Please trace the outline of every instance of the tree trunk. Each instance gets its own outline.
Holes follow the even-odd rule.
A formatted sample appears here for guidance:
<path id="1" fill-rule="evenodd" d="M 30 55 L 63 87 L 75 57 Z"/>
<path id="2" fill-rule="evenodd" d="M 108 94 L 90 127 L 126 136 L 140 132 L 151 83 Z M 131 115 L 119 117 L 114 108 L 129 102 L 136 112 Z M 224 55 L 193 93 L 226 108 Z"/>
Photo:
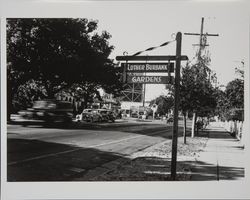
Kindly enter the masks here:
<path id="1" fill-rule="evenodd" d="M 183 115 L 184 126 L 183 127 L 183 139 L 185 145 L 186 143 L 186 112 L 184 112 Z"/>
<path id="2" fill-rule="evenodd" d="M 199 133 L 198 127 L 197 124 L 197 115 L 196 113 L 195 120 L 195 135 L 196 137 Z"/>
<path id="3" fill-rule="evenodd" d="M 195 135 L 195 129 L 196 125 L 195 127 L 196 121 L 197 116 L 196 118 L 196 112 L 193 113 L 192 127 L 191 137 L 193 138 Z"/>

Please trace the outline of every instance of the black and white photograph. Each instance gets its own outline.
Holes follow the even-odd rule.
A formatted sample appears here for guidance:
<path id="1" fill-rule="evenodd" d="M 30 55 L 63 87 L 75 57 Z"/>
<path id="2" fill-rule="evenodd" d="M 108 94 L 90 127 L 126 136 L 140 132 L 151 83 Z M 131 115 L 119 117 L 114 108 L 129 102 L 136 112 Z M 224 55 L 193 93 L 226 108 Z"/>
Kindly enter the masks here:
<path id="1" fill-rule="evenodd" d="M 249 141 L 249 13 L 247 1 L 92 1 L 20 1 L 1 2 L 1 177 L 3 199 L 108 198 L 249 198 L 248 185 Z"/>

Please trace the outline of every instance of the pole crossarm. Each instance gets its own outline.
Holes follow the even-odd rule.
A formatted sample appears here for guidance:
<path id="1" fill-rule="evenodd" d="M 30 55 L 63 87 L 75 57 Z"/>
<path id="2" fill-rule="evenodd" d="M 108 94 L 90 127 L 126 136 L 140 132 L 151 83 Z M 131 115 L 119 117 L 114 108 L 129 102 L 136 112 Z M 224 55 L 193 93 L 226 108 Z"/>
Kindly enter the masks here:
<path id="1" fill-rule="evenodd" d="M 197 45 L 194 46 L 199 46 L 198 55 L 198 57 L 200 60 L 202 51 L 207 45 L 208 47 L 206 37 L 209 36 L 219 36 L 219 34 L 213 34 L 207 33 L 203 33 L 204 25 L 204 17 L 202 17 L 201 24 L 201 28 L 200 33 L 184 33 L 184 35 L 199 36 L 200 38 L 200 43 Z"/>
<path id="2" fill-rule="evenodd" d="M 116 59 L 118 61 L 129 61 L 127 60 L 136 61 L 141 61 L 145 60 L 150 61 L 163 61 L 176 60 L 176 56 L 172 55 L 167 56 L 161 55 L 157 56 L 117 56 Z M 183 55 L 179 58 L 182 60 L 188 60 L 188 57 L 185 55 Z"/>

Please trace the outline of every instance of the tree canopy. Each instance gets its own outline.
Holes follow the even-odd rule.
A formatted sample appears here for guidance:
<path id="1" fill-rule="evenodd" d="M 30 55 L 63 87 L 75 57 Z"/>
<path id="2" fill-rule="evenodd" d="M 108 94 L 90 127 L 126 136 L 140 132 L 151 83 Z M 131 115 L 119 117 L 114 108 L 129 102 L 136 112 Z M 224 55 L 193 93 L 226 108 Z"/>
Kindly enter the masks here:
<path id="1" fill-rule="evenodd" d="M 7 59 L 9 91 L 13 94 L 18 90 L 18 87 L 33 79 L 43 86 L 46 92 L 46 96 L 50 98 L 59 91 L 64 88 L 68 88 L 75 83 L 95 85 L 96 88 L 101 87 L 108 92 L 118 93 L 120 88 L 120 83 L 118 73 L 113 62 L 109 57 L 114 47 L 108 43 L 111 36 L 108 32 L 104 31 L 101 33 L 97 33 L 97 21 L 85 19 L 74 19 L 70 18 L 64 19 L 53 19 L 32 18 L 22 19 L 7 19 Z"/>
<path id="2" fill-rule="evenodd" d="M 158 97 L 150 102 L 150 105 L 156 104 L 158 107 L 156 113 L 160 115 L 164 115 L 170 112 L 171 108 L 172 110 L 174 105 L 174 100 L 173 96 L 164 96 L 162 95 Z"/>
<path id="3" fill-rule="evenodd" d="M 210 112 L 216 107 L 215 91 L 211 84 L 210 80 L 208 79 L 207 74 L 205 67 L 198 64 L 194 65 L 188 65 L 187 63 L 186 67 L 182 67 L 182 75 L 180 89 L 180 109 L 184 112 L 196 112 L 201 116 L 207 115 Z"/>
<path id="4" fill-rule="evenodd" d="M 218 88 L 217 95 L 217 103 L 216 114 L 223 120 L 243 120 L 244 104 L 244 80 L 238 79 L 234 79 L 234 80 L 229 82 L 226 87 L 225 91 L 219 90 Z"/>
<path id="5" fill-rule="evenodd" d="M 235 79 L 227 84 L 225 92 L 227 99 L 228 99 L 229 107 L 236 108 L 243 108 L 244 106 L 244 81 L 239 79 Z"/>

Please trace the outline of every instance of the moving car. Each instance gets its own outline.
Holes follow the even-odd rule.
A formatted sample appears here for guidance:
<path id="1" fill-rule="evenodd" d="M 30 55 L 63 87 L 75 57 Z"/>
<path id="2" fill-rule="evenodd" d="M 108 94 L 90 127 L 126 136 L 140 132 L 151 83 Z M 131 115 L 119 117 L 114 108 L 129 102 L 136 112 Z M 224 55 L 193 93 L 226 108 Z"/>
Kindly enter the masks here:
<path id="1" fill-rule="evenodd" d="M 62 122 L 67 123 L 72 121 L 73 111 L 73 107 L 71 103 L 70 102 L 55 100 L 39 100 L 34 102 L 33 107 L 26 110 L 22 111 L 19 112 L 20 116 L 26 119 L 42 120 L 46 122 Z"/>

